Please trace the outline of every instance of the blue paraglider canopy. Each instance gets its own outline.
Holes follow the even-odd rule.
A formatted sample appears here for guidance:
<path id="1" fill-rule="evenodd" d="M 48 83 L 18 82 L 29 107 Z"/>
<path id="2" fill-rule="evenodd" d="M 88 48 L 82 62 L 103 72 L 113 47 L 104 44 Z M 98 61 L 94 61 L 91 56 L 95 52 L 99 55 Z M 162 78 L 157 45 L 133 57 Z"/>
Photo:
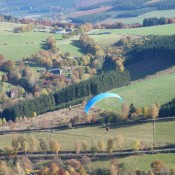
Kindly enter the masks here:
<path id="1" fill-rule="evenodd" d="M 87 115 L 89 111 L 92 106 L 93 106 L 98 102 L 106 98 L 111 97 L 117 98 L 121 101 L 119 102 L 122 102 L 122 98 L 118 95 L 113 93 L 103 93 L 99 94 L 91 99 L 89 100 L 84 109 L 84 110 Z"/>

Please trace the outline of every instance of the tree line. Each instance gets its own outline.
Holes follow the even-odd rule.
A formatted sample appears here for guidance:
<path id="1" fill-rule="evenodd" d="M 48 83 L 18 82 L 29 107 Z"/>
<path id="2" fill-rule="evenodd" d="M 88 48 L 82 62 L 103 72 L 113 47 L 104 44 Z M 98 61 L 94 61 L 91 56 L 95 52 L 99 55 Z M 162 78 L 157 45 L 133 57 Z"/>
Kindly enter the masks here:
<path id="1" fill-rule="evenodd" d="M 112 71 L 112 72 L 107 73 L 85 81 L 79 82 L 81 83 L 74 84 L 62 89 L 62 90 L 52 93 L 48 95 L 42 95 L 34 99 L 26 101 L 19 102 L 19 103 L 11 107 L 8 107 L 4 109 L 1 115 L 8 120 L 16 121 L 15 120 L 16 118 L 20 116 L 24 116 L 29 117 L 33 116 L 34 111 L 38 114 L 40 114 L 46 112 L 55 110 L 55 109 L 64 107 L 68 104 L 71 105 L 70 103 L 71 101 L 74 105 L 80 103 L 79 99 L 84 98 L 85 98 L 91 95 L 95 95 L 99 93 L 108 91 L 112 89 L 128 85 L 130 82 L 130 76 L 128 71 L 124 71 L 123 73 L 119 72 Z"/>
<path id="2" fill-rule="evenodd" d="M 174 59 L 175 53 L 175 35 L 171 36 L 151 36 L 144 40 L 143 40 L 141 44 L 137 45 L 128 51 L 127 54 L 128 58 L 126 60 L 125 64 L 127 65 L 132 64 L 145 59 L 167 59 L 171 60 L 171 66 L 174 62 L 175 63 Z"/>
<path id="3" fill-rule="evenodd" d="M 163 17 L 159 18 L 156 17 L 152 18 L 144 18 L 143 23 L 143 25 L 144 27 L 149 26 L 162 25 L 166 24 L 170 24 L 175 23 L 175 18 L 165 18 Z"/>
<path id="4" fill-rule="evenodd" d="M 159 116 L 162 117 L 171 117 L 175 116 L 175 98 L 173 99 L 169 102 L 161 106 Z"/>

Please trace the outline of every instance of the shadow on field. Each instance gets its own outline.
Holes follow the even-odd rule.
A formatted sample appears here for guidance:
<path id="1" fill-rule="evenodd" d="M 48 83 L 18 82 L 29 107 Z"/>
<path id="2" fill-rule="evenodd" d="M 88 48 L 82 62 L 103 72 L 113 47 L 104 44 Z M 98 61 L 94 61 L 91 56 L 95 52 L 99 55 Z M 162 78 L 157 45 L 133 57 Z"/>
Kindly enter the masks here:
<path id="1" fill-rule="evenodd" d="M 84 49 L 81 48 L 81 45 L 79 41 L 77 40 L 72 40 L 71 44 L 79 49 L 78 50 L 78 51 L 84 54 L 86 53 Z"/>

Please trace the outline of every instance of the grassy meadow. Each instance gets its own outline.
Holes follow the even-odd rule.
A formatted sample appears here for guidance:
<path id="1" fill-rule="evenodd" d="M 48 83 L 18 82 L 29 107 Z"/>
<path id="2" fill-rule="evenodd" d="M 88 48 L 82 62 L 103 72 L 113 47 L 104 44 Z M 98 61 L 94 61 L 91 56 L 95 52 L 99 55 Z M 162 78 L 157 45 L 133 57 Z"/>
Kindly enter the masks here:
<path id="1" fill-rule="evenodd" d="M 150 164 L 154 161 L 156 160 L 160 160 L 164 162 L 165 164 L 169 169 L 174 168 L 175 168 L 175 153 L 169 153 L 167 154 L 164 153 L 160 154 L 145 155 L 135 156 L 131 156 L 120 158 L 116 157 L 119 163 L 126 163 L 127 165 L 127 169 L 130 170 L 134 170 L 132 169 L 137 168 L 141 170 L 145 170 L 146 171 L 151 170 Z M 110 166 L 110 160 L 107 160 L 103 159 L 99 161 L 96 161 L 92 162 L 92 167 L 99 168 L 109 168 Z"/>
<path id="2" fill-rule="evenodd" d="M 141 25 L 143 22 L 144 18 L 151 18 L 156 17 L 158 18 L 163 17 L 168 18 L 175 17 L 175 11 L 174 9 L 172 10 L 166 10 L 154 11 L 147 13 L 144 14 L 137 17 L 127 18 L 118 18 L 108 19 L 104 22 L 109 23 L 118 22 L 122 22 L 126 24 L 140 23 Z"/>
<path id="3" fill-rule="evenodd" d="M 118 126 L 120 125 L 111 127 L 109 132 L 107 132 L 102 126 L 78 128 L 67 130 L 62 131 L 46 132 L 39 132 L 25 133 L 21 135 L 23 135 L 28 139 L 32 136 L 36 136 L 36 138 L 45 138 L 49 141 L 53 139 L 57 139 L 61 145 L 61 149 L 64 150 L 75 150 L 74 143 L 74 141 L 78 139 L 82 141 L 85 140 L 88 142 L 88 149 L 90 149 L 90 146 L 95 142 L 100 139 L 103 139 L 106 145 L 108 139 L 112 138 L 118 134 L 122 134 L 124 137 L 125 142 L 123 145 L 123 149 L 132 148 L 133 148 L 133 144 L 136 139 L 138 139 L 144 142 L 145 147 L 147 147 L 151 148 L 153 140 L 152 127 L 152 123 L 147 123 L 145 124 L 126 125 Z M 163 146 L 169 144 L 175 144 L 174 129 L 175 122 L 157 122 L 156 124 L 157 142 L 157 146 Z M 11 142 L 13 135 L 1 135 L 0 144 L 0 149 L 2 149 L 6 146 L 11 144 Z M 118 150 L 116 145 L 115 144 L 114 149 Z"/>
<path id="4" fill-rule="evenodd" d="M 58 44 L 59 47 L 64 51 L 69 51 L 72 55 L 77 56 L 81 55 L 81 52 L 80 52 L 78 47 L 68 42 L 67 43 L 62 40 L 62 35 L 60 34 L 54 34 L 46 32 L 34 32 L 18 33 L 14 33 L 12 32 L 15 26 L 22 26 L 18 24 L 4 23 L 0 23 L 0 54 L 4 55 L 6 59 L 17 60 L 31 55 L 42 49 L 42 47 L 46 39 L 50 36 L 51 36 L 57 40 Z"/>
<path id="5" fill-rule="evenodd" d="M 175 24 L 169 24 L 167 25 L 163 25 L 147 27 L 138 28 L 124 29 L 101 29 L 93 33 L 95 35 L 99 35 L 101 33 L 106 32 L 110 32 L 111 34 L 122 35 L 130 34 L 131 35 L 174 35 L 175 33 Z M 101 37 L 102 38 L 103 38 L 102 34 Z"/>
<path id="6" fill-rule="evenodd" d="M 158 101 L 161 105 L 162 104 L 169 102 L 171 99 L 175 97 L 175 74 L 169 74 L 167 75 L 139 82 L 134 83 L 128 86 L 127 86 L 110 91 L 118 94 L 123 98 L 123 102 L 129 104 L 133 103 L 136 107 L 150 106 Z M 107 98 L 98 103 L 97 106 L 103 109 L 111 109 L 118 112 L 120 111 L 120 103 L 117 101 L 116 103 L 116 99 Z"/>

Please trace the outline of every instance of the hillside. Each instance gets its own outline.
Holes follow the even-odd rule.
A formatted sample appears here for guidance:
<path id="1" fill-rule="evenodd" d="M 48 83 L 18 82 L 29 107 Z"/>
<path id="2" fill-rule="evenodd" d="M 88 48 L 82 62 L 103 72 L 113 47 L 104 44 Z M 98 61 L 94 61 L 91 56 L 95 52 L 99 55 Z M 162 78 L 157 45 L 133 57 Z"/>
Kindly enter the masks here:
<path id="1" fill-rule="evenodd" d="M 175 82 L 175 74 L 170 74 L 168 75 L 167 75 L 152 79 L 134 83 L 134 84 L 113 90 L 112 92 L 116 93 L 123 97 L 124 101 L 124 103 L 130 104 L 132 103 L 137 106 L 140 107 L 146 106 L 150 106 L 158 101 L 160 104 L 164 104 L 170 101 L 175 95 L 175 88 L 174 90 Z M 121 110 L 119 103 L 116 103 L 115 99 L 106 99 L 100 102 L 99 102 L 97 106 L 103 109 L 111 109 L 115 111 L 120 112 Z"/>

